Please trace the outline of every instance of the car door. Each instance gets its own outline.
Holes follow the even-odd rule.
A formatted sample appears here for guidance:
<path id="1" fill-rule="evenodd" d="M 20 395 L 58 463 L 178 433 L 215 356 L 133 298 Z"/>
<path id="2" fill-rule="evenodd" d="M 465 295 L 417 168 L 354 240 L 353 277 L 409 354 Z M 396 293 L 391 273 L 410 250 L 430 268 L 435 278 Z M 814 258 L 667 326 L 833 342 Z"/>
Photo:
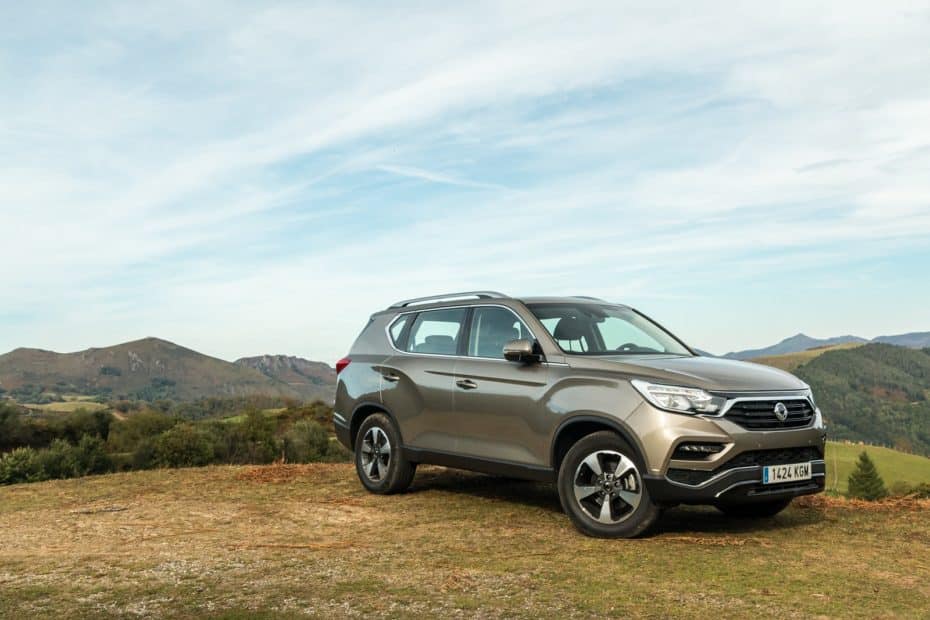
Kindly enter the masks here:
<path id="1" fill-rule="evenodd" d="M 510 308 L 502 306 L 475 306 L 472 311 L 465 353 L 455 366 L 454 426 L 449 433 L 457 438 L 454 444 L 454 452 L 484 459 L 538 466 L 548 466 L 549 455 L 548 428 L 544 422 L 549 373 L 546 363 L 530 364 L 506 361 L 503 355 L 504 344 L 515 339 L 528 339 L 535 342 L 535 337 L 520 317 Z"/>
<path id="2" fill-rule="evenodd" d="M 454 369 L 467 315 L 467 308 L 450 308 L 424 311 L 400 315 L 387 330 L 395 349 L 395 353 L 381 364 L 381 397 L 383 403 L 396 419 L 405 445 L 410 448 L 432 451 L 449 451 L 451 440 L 446 422 L 453 414 Z"/>

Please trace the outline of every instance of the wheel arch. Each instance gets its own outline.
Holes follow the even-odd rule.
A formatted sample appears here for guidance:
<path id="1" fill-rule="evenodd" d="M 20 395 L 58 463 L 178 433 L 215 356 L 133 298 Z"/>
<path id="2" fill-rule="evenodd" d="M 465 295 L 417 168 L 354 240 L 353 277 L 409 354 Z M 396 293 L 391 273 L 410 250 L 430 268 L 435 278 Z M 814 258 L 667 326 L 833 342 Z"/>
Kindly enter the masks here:
<path id="1" fill-rule="evenodd" d="M 355 450 L 355 441 L 359 430 L 364 420 L 373 415 L 378 413 L 382 413 L 388 416 L 393 423 L 398 435 L 401 437 L 401 445 L 403 445 L 403 440 L 400 428 L 394 415 L 385 407 L 382 404 L 373 402 L 361 402 L 353 410 L 350 419 L 350 430 L 349 434 L 350 450 Z"/>
<path id="2" fill-rule="evenodd" d="M 632 431 L 616 419 L 594 414 L 581 414 L 570 417 L 561 423 L 554 434 L 551 444 L 550 460 L 553 469 L 557 474 L 565 456 L 574 444 L 585 436 L 601 431 L 611 431 L 617 434 L 636 452 L 635 456 L 648 467 L 646 463 L 642 447 Z"/>

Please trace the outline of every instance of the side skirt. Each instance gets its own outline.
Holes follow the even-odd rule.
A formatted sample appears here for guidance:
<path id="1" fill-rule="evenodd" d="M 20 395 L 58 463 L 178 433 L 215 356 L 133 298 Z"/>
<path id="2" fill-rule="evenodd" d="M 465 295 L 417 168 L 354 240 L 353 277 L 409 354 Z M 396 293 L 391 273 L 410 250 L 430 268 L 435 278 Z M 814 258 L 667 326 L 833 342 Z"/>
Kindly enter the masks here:
<path id="1" fill-rule="evenodd" d="M 418 449 L 404 446 L 404 457 L 411 462 L 436 465 L 508 477 L 545 482 L 554 482 L 556 478 L 554 471 L 550 468 L 503 461 L 471 457 L 450 453 Z"/>

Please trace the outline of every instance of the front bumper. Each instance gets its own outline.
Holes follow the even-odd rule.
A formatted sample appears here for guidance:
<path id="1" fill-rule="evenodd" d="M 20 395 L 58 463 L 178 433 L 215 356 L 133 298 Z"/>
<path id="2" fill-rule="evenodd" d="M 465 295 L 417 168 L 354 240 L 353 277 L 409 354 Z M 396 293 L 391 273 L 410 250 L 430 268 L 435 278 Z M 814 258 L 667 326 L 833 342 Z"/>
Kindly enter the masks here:
<path id="1" fill-rule="evenodd" d="M 644 483 L 652 500 L 660 504 L 709 504 L 735 502 L 744 503 L 772 500 L 822 492 L 825 486 L 826 468 L 824 460 L 820 459 L 811 461 L 812 479 L 781 484 L 765 485 L 762 481 L 762 465 L 726 469 L 714 475 L 706 481 L 696 485 L 688 485 L 676 482 L 664 476 L 644 476 Z"/>
<path id="2" fill-rule="evenodd" d="M 809 425 L 799 428 L 771 430 L 750 430 L 724 417 L 677 414 L 660 410 L 644 403 L 626 420 L 640 440 L 646 468 L 643 480 L 653 500 L 666 505 L 682 503 L 698 504 L 763 501 L 821 492 L 825 487 L 826 469 L 824 458 L 826 433 L 821 414 L 817 411 Z M 762 485 L 762 470 L 765 465 L 788 464 L 798 462 L 812 462 L 812 479 L 780 485 Z M 697 459 L 675 458 L 678 446 L 690 442 L 721 445 L 721 452 Z"/>

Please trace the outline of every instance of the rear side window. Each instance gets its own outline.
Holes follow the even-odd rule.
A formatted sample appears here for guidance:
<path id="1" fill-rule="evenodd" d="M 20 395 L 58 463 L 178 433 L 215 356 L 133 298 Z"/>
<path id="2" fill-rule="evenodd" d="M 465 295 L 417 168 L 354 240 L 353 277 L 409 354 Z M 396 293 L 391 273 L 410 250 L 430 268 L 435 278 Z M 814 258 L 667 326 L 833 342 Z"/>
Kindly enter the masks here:
<path id="1" fill-rule="evenodd" d="M 466 313 L 466 308 L 426 311 L 418 314 L 410 331 L 406 348 L 407 352 L 431 354 L 456 355 Z"/>
<path id="2" fill-rule="evenodd" d="M 532 341 L 534 338 L 524 323 L 512 312 L 506 308 L 496 307 L 481 307 L 475 309 L 472 317 L 468 348 L 468 355 L 473 357 L 494 358 L 504 359 L 503 349 L 506 344 L 514 340 L 525 339 Z"/>
<path id="3" fill-rule="evenodd" d="M 412 315 L 408 314 L 400 316 L 390 327 L 389 331 L 391 339 L 394 345 L 399 348 L 403 345 L 400 340 L 404 330 Z"/>

